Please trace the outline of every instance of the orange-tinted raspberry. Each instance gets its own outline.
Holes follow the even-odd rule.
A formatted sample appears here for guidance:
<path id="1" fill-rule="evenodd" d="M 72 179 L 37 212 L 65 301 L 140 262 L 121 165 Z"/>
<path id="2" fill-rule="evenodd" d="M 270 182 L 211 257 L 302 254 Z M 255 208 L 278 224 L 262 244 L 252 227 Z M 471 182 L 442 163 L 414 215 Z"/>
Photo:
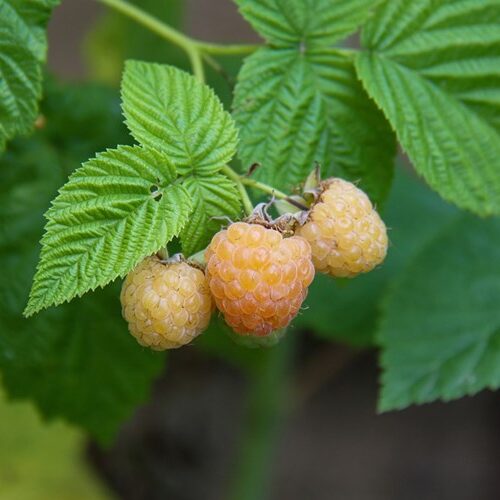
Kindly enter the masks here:
<path id="1" fill-rule="evenodd" d="M 353 184 L 344 180 L 336 178 L 323 182 L 324 190 L 316 204 L 312 207 L 308 221 L 295 232 L 311 243 L 313 260 L 316 270 L 337 277 L 353 277 L 361 273 L 368 272 L 383 261 L 386 255 L 388 243 L 386 227 L 365 193 Z"/>
<path id="2" fill-rule="evenodd" d="M 123 284 L 121 295 L 122 313 L 128 323 L 130 331 L 140 344 L 156 350 L 162 350 L 179 347 L 188 343 L 205 330 L 209 323 L 213 308 L 213 302 L 206 278 L 202 271 L 184 262 L 164 264 L 156 257 L 149 257 L 128 275 Z"/>
<path id="3" fill-rule="evenodd" d="M 297 237 L 283 238 L 279 232 L 256 224 L 237 222 L 215 235 L 206 252 L 208 282 L 218 308 L 224 315 L 226 321 L 238 334 L 265 336 L 276 330 L 286 327 L 298 312 L 307 294 L 307 289 L 314 277 L 314 267 L 312 263 L 310 245 L 302 238 Z"/>

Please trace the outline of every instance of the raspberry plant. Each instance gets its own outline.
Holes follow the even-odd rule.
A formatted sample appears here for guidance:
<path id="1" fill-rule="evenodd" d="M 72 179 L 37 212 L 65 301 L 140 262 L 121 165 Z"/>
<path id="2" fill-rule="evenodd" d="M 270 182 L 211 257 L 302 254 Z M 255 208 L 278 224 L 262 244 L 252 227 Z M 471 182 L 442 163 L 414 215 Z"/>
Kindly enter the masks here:
<path id="1" fill-rule="evenodd" d="M 89 39 L 95 76 L 116 83 L 116 70 L 121 76 L 121 113 L 116 92 L 95 84 L 62 85 L 43 73 L 46 49 L 45 26 L 58 0 L 0 0 L 0 199 L 0 252 L 5 266 L 0 285 L 0 366 L 4 383 L 12 397 L 32 398 L 46 417 L 62 416 L 80 425 L 104 442 L 111 440 L 119 425 L 144 398 L 163 365 L 164 355 L 140 347 L 128 333 L 120 312 L 118 284 L 127 274 L 121 301 L 132 332 L 144 344 L 168 349 L 195 338 L 194 345 L 240 365 L 252 373 L 258 389 L 284 375 L 286 353 L 298 329 L 306 329 L 325 339 L 381 349 L 381 411 L 440 399 L 449 400 L 500 386 L 500 220 L 500 0 L 437 0 L 236 0 L 240 12 L 262 38 L 261 44 L 215 44 L 193 39 L 174 27 L 183 3 L 174 2 L 167 22 L 124 0 L 98 0 L 111 10 Z M 176 267 L 199 281 L 197 291 L 158 278 Z M 423 182 L 402 168 L 394 169 L 398 142 Z M 114 57 L 103 56 L 109 22 L 117 29 Z M 342 41 L 359 31 L 359 48 L 348 48 Z M 206 333 L 213 299 L 218 308 Z M 319 165 L 323 183 L 310 174 Z M 155 274 L 141 274 L 154 261 Z M 313 283 L 312 260 L 318 271 Z M 226 81 L 236 77 L 234 90 Z"/>

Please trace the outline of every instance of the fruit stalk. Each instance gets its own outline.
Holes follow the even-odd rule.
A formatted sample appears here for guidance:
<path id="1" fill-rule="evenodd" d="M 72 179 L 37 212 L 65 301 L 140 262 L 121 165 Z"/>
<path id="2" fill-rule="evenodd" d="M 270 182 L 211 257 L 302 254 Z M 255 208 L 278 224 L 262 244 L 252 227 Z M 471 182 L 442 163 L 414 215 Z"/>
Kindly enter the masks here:
<path id="1" fill-rule="evenodd" d="M 295 343 L 292 338 L 287 342 L 283 342 L 272 348 L 261 351 L 260 362 L 250 380 L 251 385 L 249 391 L 247 406 L 247 418 L 241 439 L 240 449 L 235 472 L 235 478 L 229 495 L 230 499 L 246 500 L 265 499 L 271 474 L 275 449 L 279 439 L 286 410 L 289 406 L 289 376 Z"/>

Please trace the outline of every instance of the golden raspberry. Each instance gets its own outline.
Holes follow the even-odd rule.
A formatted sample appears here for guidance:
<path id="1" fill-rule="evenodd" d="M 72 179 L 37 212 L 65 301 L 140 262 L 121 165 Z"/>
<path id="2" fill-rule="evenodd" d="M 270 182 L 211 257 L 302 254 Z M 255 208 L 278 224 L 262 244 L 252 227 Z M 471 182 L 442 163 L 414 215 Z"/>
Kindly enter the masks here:
<path id="1" fill-rule="evenodd" d="M 156 257 L 148 257 L 128 274 L 123 284 L 121 294 L 122 312 L 129 325 L 129 330 L 141 345 L 157 350 L 177 348 L 190 342 L 205 330 L 209 323 L 213 308 L 213 302 L 204 272 L 184 262 L 164 264 Z"/>
<path id="2" fill-rule="evenodd" d="M 353 184 L 341 179 L 335 178 L 323 182 L 324 189 L 318 201 L 312 208 L 307 222 L 297 230 L 296 234 L 301 236 L 311 243 L 313 260 L 316 270 L 337 277 L 353 277 L 361 273 L 368 272 L 383 261 L 386 255 L 388 243 L 386 227 L 365 193 Z"/>
<path id="3" fill-rule="evenodd" d="M 310 245 L 302 238 L 297 237 L 283 238 L 279 232 L 256 224 L 237 222 L 215 235 L 206 252 L 208 282 L 218 308 L 224 315 L 226 321 L 237 333 L 247 335 L 265 336 L 276 330 L 286 327 L 298 312 L 307 294 L 307 289 L 314 277 L 314 267 L 312 263 Z"/>

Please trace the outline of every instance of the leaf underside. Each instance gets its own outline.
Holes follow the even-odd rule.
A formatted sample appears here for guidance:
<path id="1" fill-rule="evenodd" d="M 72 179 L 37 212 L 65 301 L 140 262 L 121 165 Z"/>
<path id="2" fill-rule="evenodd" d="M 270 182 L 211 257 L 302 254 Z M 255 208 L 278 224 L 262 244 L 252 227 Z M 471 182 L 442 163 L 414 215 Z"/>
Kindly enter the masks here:
<path id="1" fill-rule="evenodd" d="M 425 403 L 438 399 L 449 400 L 476 393 L 484 388 L 497 389 L 500 385 L 500 310 L 498 306 L 500 295 L 500 268 L 492 264 L 500 261 L 500 221 L 496 219 L 482 220 L 468 216 L 463 217 L 420 253 L 393 287 L 384 305 L 378 340 L 382 348 L 381 363 L 383 369 L 381 398 L 379 404 L 380 410 L 400 409 L 414 403 Z"/>

